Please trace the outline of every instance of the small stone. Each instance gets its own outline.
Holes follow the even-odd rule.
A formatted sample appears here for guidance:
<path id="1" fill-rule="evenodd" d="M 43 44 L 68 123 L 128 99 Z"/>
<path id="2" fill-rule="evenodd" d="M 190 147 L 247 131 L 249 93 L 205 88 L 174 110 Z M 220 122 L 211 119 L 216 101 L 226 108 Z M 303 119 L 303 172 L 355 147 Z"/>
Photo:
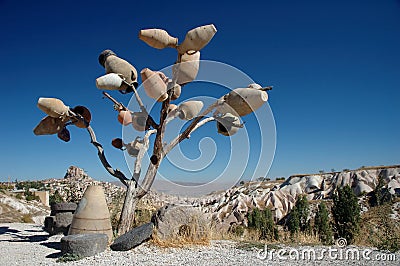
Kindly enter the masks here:
<path id="1" fill-rule="evenodd" d="M 116 239 L 115 239 L 114 243 L 110 246 L 111 249 L 115 251 L 126 251 L 131 249 L 139 245 L 150 238 L 152 234 L 154 225 L 152 222 L 145 224 L 135 228 L 122 235 Z"/>
<path id="2" fill-rule="evenodd" d="M 77 234 L 75 235 L 70 235 L 66 236 L 61 239 L 61 250 L 62 254 L 67 254 L 76 255 L 80 257 L 86 257 L 93 256 L 99 253 L 104 251 L 107 247 L 108 243 L 108 236 L 105 234 Z"/>

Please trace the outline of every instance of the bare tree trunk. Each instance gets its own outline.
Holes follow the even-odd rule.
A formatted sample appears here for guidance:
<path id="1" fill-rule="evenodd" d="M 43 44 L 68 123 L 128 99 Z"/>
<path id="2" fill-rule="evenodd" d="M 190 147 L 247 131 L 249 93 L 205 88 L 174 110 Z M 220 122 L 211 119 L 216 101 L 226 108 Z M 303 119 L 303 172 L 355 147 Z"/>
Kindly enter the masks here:
<path id="1" fill-rule="evenodd" d="M 133 180 L 129 181 L 127 181 L 127 189 L 123 206 L 118 226 L 118 235 L 120 235 L 124 234 L 129 231 L 132 227 L 134 220 L 136 207 L 141 197 L 139 197 L 138 193 L 140 189 L 141 188 L 136 186 L 136 182 Z"/>

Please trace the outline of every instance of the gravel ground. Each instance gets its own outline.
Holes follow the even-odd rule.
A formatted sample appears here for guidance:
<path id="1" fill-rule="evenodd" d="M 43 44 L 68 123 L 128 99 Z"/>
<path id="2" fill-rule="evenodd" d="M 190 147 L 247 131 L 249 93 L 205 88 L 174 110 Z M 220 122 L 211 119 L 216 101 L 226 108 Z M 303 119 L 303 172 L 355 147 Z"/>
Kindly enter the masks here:
<path id="1" fill-rule="evenodd" d="M 269 248 L 267 258 L 261 258 L 266 253 L 259 249 L 254 248 L 246 249 L 238 248 L 238 244 L 231 241 L 212 241 L 211 246 L 201 246 L 181 248 L 160 248 L 146 243 L 128 252 L 115 252 L 108 249 L 104 252 L 93 257 L 86 258 L 78 261 L 65 263 L 56 263 L 57 259 L 60 255 L 59 245 L 62 235 L 48 237 L 47 233 L 42 230 L 41 226 L 30 224 L 23 224 L 14 223 L 10 224 L 0 224 L 0 265 L 96 265 L 183 265 L 187 266 L 216 265 L 298 265 L 399 265 L 400 259 L 400 253 L 392 254 L 373 251 L 369 253 L 361 248 L 349 247 L 342 249 L 335 247 L 331 247 L 331 254 L 328 247 L 288 247 L 281 246 L 282 250 L 277 253 L 278 248 L 273 254 Z M 352 257 L 350 248 L 360 253 L 360 259 Z M 315 253 L 316 259 L 309 259 L 308 254 L 313 254 L 306 251 L 312 249 Z M 295 259 L 297 251 L 300 257 Z M 346 259 L 346 251 L 348 255 L 351 259 Z M 268 257 L 274 254 L 272 260 Z M 362 258 L 364 251 L 366 258 Z M 323 254 L 323 248 L 327 249 Z"/>

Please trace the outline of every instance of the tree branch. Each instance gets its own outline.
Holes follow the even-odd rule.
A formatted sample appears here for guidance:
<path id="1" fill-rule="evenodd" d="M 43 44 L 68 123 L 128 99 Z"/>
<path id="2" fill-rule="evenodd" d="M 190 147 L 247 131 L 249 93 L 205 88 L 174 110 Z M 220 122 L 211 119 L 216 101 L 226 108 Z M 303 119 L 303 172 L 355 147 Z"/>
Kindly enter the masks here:
<path id="1" fill-rule="evenodd" d="M 116 169 L 114 170 L 107 160 L 104 153 L 104 150 L 101 144 L 97 142 L 96 136 L 93 130 L 90 125 L 86 128 L 89 134 L 91 139 L 91 143 L 95 146 L 98 151 L 98 156 L 105 169 L 113 176 L 117 178 L 126 186 L 127 186 L 127 182 L 125 181 L 129 180 L 126 177 L 120 170 Z"/>
<path id="2" fill-rule="evenodd" d="M 145 136 L 143 138 L 143 145 L 139 151 L 134 164 L 134 169 L 132 179 L 136 181 L 136 186 L 137 186 L 140 176 L 141 172 L 141 168 L 142 160 L 145 154 L 149 148 L 149 139 L 151 135 L 156 133 L 157 131 L 158 130 L 154 129 L 146 132 Z"/>

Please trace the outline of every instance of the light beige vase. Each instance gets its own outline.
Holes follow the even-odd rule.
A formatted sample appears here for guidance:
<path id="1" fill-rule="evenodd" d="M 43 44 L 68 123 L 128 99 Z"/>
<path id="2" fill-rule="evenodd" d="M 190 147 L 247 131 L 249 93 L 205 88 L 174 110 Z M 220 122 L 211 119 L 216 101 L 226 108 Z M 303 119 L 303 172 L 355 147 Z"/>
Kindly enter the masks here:
<path id="1" fill-rule="evenodd" d="M 217 123 L 217 127 L 218 133 L 223 135 L 226 136 L 231 136 L 237 133 L 240 128 L 240 119 L 230 113 L 227 113 L 218 118 Z"/>
<path id="2" fill-rule="evenodd" d="M 188 52 L 182 55 L 181 58 L 181 63 L 178 63 L 173 66 L 173 70 L 174 78 L 176 78 L 176 82 L 179 84 L 185 84 L 190 82 L 194 80 L 198 74 L 200 61 L 200 52 L 198 51 L 188 51 Z"/>
<path id="3" fill-rule="evenodd" d="M 182 54 L 186 53 L 186 52 L 191 50 L 198 51 L 205 47 L 213 37 L 217 31 L 217 30 L 213 24 L 202 26 L 193 29 L 188 32 L 184 40 L 177 48 L 179 53 Z"/>
<path id="4" fill-rule="evenodd" d="M 106 234 L 111 242 L 113 236 L 109 210 L 108 209 L 104 192 L 103 187 L 94 185 L 87 188 L 73 216 L 73 219 L 68 233 L 69 235 L 78 234 Z"/>
<path id="5" fill-rule="evenodd" d="M 145 68 L 140 72 L 145 92 L 149 97 L 161 102 L 167 99 L 168 95 L 167 94 L 167 85 L 166 83 L 168 79 L 167 79 L 163 73 L 153 71 L 147 68 Z"/>
<path id="6" fill-rule="evenodd" d="M 37 105 L 39 109 L 46 113 L 48 115 L 55 118 L 63 117 L 67 116 L 69 109 L 69 107 L 64 104 L 60 99 L 54 98 L 45 98 L 41 97 L 38 101 Z"/>
<path id="7" fill-rule="evenodd" d="M 180 119 L 185 120 L 190 120 L 196 117 L 200 112 L 204 105 L 202 101 L 188 101 L 183 103 L 178 106 L 178 110 L 179 114 L 178 115 Z"/>
<path id="8" fill-rule="evenodd" d="M 147 29 L 143 30 L 140 30 L 139 35 L 139 39 L 140 39 L 150 46 L 157 49 L 163 49 L 167 47 L 169 47 L 176 48 L 178 41 L 178 39 L 169 35 L 167 31 L 160 29 Z"/>
<path id="9" fill-rule="evenodd" d="M 250 88 L 239 88 L 232 91 L 228 94 L 224 96 L 225 100 L 225 103 L 217 108 L 220 113 L 231 113 L 238 116 L 244 116 L 249 114 L 255 111 L 263 105 L 268 99 L 268 94 L 264 91 L 256 89 Z"/>

